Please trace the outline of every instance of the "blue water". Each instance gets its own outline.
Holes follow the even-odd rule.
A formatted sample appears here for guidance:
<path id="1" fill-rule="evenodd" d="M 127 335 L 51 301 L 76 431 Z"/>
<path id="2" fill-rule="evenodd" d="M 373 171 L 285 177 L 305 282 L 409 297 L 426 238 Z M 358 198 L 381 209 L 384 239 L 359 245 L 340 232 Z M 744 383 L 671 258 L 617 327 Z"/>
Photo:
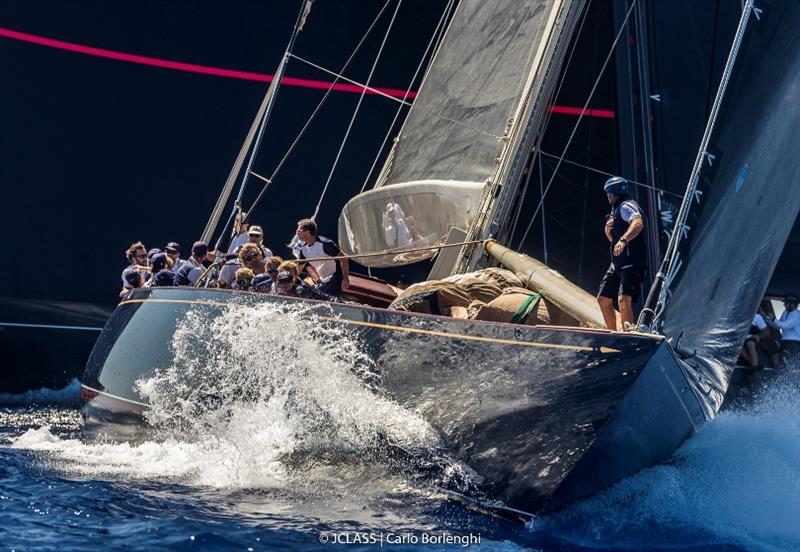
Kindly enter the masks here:
<path id="1" fill-rule="evenodd" d="M 81 440 L 76 383 L 60 391 L 0 397 L 0 550 L 149 550 L 172 549 L 228 550 L 316 550 L 377 548 L 381 545 L 392 550 L 800 550 L 800 385 L 791 374 L 747 402 L 744 408 L 724 411 L 690 440 L 668 462 L 639 473 L 596 496 L 555 515 L 537 518 L 525 526 L 491 517 L 456 503 L 420 482 L 420 478 L 368 454 L 323 451 L 286 464 L 266 453 L 262 464 L 248 447 L 259 438 L 254 433 L 211 438 L 173 439 L 127 444 Z M 448 544 L 422 545 L 422 539 L 447 537 L 462 539 Z"/>

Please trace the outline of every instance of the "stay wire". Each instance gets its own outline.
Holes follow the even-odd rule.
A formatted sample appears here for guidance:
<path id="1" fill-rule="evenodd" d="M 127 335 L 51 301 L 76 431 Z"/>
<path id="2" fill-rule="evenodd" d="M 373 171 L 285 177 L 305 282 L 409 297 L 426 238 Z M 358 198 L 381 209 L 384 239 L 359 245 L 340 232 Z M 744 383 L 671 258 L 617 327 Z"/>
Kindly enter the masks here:
<path id="1" fill-rule="evenodd" d="M 437 38 L 441 36 L 443 25 L 452 9 L 455 0 L 449 0 L 435 28 L 430 40 L 410 81 L 407 89 L 402 99 L 406 101 L 410 93 L 420 71 L 423 66 L 432 47 Z M 388 130 L 368 172 L 359 193 L 363 193 L 380 158 L 386 144 L 403 109 L 403 105 L 400 105 L 397 109 L 393 119 L 389 126 Z"/>
<path id="2" fill-rule="evenodd" d="M 229 226 L 233 224 L 237 211 L 241 209 L 241 202 L 254 161 L 257 155 L 267 122 L 270 117 L 276 96 L 287 64 L 298 36 L 304 26 L 313 4 L 313 0 L 303 0 L 301 9 L 298 15 L 285 51 L 267 94 L 269 98 L 264 107 L 264 113 L 248 161 L 239 190 L 229 217 L 225 224 L 215 246 L 216 250 L 221 243 Z M 213 234 L 213 229 L 209 234 L 209 239 Z"/>
<path id="3" fill-rule="evenodd" d="M 576 133 L 579 126 L 587 110 L 589 105 L 619 41 L 624 31 L 637 0 L 633 0 L 629 8 L 612 45 L 589 94 L 589 95 L 574 126 L 562 153 L 550 178 L 537 207 L 518 245 L 517 249 L 521 249 L 543 204 L 545 198 L 552 184 Z"/>
<path id="4" fill-rule="evenodd" d="M 366 89 L 363 89 L 340 145 L 336 156 L 311 219 L 315 221 L 341 156 L 350 134 L 366 93 Z M 389 35 L 393 27 L 398 12 L 402 4 L 402 0 L 398 0 L 396 7 L 389 24 L 366 80 L 366 86 L 370 83 L 381 56 Z"/>
<path id="5" fill-rule="evenodd" d="M 331 83 L 320 101 L 274 170 L 267 183 L 261 190 L 247 211 L 247 219 L 262 198 L 268 186 L 275 179 L 287 160 L 306 132 L 333 91 L 341 78 L 337 76 Z M 344 73 L 361 48 L 388 6 L 392 0 L 386 0 L 382 7 L 348 58 L 343 65 L 339 73 Z"/>
<path id="6" fill-rule="evenodd" d="M 380 90 L 376 89 L 332 71 L 315 63 L 294 54 L 290 54 L 290 57 L 332 76 L 336 76 L 349 83 L 359 87 L 374 94 L 379 95 L 395 102 L 411 107 L 412 103 L 402 99 L 394 97 Z M 439 113 L 416 106 L 418 109 L 433 116 L 498 140 L 502 140 L 503 137 L 460 121 Z"/>

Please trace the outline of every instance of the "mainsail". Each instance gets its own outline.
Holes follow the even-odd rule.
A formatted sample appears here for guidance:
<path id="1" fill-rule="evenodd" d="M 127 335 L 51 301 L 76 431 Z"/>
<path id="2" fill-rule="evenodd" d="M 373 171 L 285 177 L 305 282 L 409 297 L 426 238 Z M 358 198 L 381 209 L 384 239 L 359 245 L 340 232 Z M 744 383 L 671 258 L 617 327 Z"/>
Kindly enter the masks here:
<path id="1" fill-rule="evenodd" d="M 800 210 L 800 164 L 797 157 L 800 140 L 800 36 L 796 33 L 800 22 L 800 2 L 777 2 L 762 5 L 752 15 L 717 122 L 716 129 L 707 151 L 697 197 L 700 205 L 695 205 L 685 226 L 674 231 L 687 236 L 671 272 L 666 274 L 667 288 L 662 297 L 665 308 L 661 316 L 661 328 L 684 358 L 685 369 L 693 374 L 698 389 L 714 412 L 721 405 L 739 349 Z"/>
<path id="2" fill-rule="evenodd" d="M 465 0 L 460 3 L 374 189 L 353 198 L 344 208 L 339 220 L 339 239 L 346 253 L 353 254 L 387 250 L 399 251 L 441 242 L 454 225 L 465 231 L 477 217 L 477 207 L 498 184 L 495 178 L 503 158 L 509 156 L 509 138 L 513 129 L 526 128 L 532 114 L 522 109 L 537 99 L 540 112 L 546 107 L 534 91 L 548 90 L 542 83 L 558 74 L 558 39 L 570 34 L 568 29 L 581 2 L 572 0 L 496 1 Z M 419 254 L 410 258 L 400 255 L 363 260 L 369 266 L 387 266 L 420 260 Z M 435 253 L 431 250 L 422 257 L 430 257 Z M 520 142 L 515 140 L 511 147 L 518 147 Z"/>

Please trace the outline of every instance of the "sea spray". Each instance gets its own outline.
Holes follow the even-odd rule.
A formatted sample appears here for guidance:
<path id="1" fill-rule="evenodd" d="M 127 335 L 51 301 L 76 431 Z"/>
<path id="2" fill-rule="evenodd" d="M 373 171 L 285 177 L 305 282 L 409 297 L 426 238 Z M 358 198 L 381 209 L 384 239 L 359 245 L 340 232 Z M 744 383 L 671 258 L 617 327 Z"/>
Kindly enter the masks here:
<path id="1" fill-rule="evenodd" d="M 258 304 L 254 306 L 230 306 L 213 320 L 191 310 L 177 328 L 172 343 L 174 362 L 151 377 L 138 382 L 138 389 L 151 405 L 146 417 L 151 424 L 173 435 L 211 436 L 225 440 L 241 430 L 255 438 L 259 431 L 269 431 L 265 445 L 282 453 L 322 443 L 332 447 L 355 448 L 374 446 L 382 438 L 409 447 L 435 447 L 439 444 L 437 435 L 424 420 L 383 396 L 375 381 L 377 371 L 370 357 L 363 352 L 356 335 L 341 325 L 329 324 L 303 304 L 291 305 Z"/>
<path id="2" fill-rule="evenodd" d="M 374 450 L 384 450 L 374 458 L 378 463 L 392 457 L 384 453 L 388 442 L 401 451 L 440 451 L 441 444 L 437 433 L 419 416 L 402 408 L 381 393 L 373 361 L 362 350 L 356 335 L 313 314 L 305 306 L 237 305 L 225 309 L 214 319 L 192 309 L 179 324 L 171 344 L 173 361 L 136 385 L 151 406 L 145 416 L 155 430 L 145 442 L 81 441 L 56 437 L 47 427 L 31 430 L 16 439 L 14 447 L 54 452 L 68 471 L 96 475 L 128 476 L 137 479 L 159 478 L 184 484 L 237 488 L 271 488 L 283 486 L 297 472 L 306 475 L 307 464 L 365 461 Z M 450 474 L 454 467 L 448 464 L 442 473 Z"/>
<path id="3" fill-rule="evenodd" d="M 667 463 L 642 471 L 594 497 L 574 505 L 563 512 L 535 520 L 531 527 L 539 537 L 571 542 L 581 546 L 602 548 L 604 543 L 614 542 L 618 549 L 641 550 L 643 542 L 662 543 L 669 548 L 679 545 L 725 544 L 755 550 L 800 550 L 800 382 L 800 372 L 793 370 L 766 385 L 753 403 L 741 409 L 723 411 L 680 448 Z M 692 541 L 683 541 L 686 535 L 691 535 Z"/>

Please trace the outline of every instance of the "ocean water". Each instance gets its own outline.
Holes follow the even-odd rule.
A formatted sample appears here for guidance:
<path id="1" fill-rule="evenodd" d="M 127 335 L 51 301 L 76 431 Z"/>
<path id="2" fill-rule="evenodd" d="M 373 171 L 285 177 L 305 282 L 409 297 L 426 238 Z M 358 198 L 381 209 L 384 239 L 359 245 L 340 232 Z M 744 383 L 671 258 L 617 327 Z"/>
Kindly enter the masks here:
<path id="1" fill-rule="evenodd" d="M 315 374 L 310 363 L 300 379 L 285 372 L 269 355 L 261 357 L 256 374 L 229 359 L 229 376 L 214 383 L 221 389 L 250 377 L 254 386 L 273 385 L 272 394 L 241 404 L 212 404 L 199 413 L 191 406 L 196 388 L 191 377 L 208 378 L 207 368 L 215 364 L 214 350 L 198 347 L 204 336 L 188 323 L 178 355 L 185 355 L 198 373 L 162 371 L 158 377 L 143 383 L 154 405 L 153 418 L 161 432 L 136 443 L 83 437 L 77 405 L 78 381 L 58 392 L 42 391 L 16 396 L 0 395 L 0 550 L 150 550 L 173 549 L 223 550 L 330 550 L 386 548 L 393 550 L 800 550 L 800 385 L 796 371 L 784 375 L 705 426 L 664 464 L 645 470 L 564 511 L 522 525 L 477 511 L 436 489 L 469 480 L 470 470 L 456 462 L 434 471 L 388 454 L 377 443 L 382 438 L 408 446 L 436 446 L 436 437 L 420 418 L 364 392 L 363 381 L 342 367 L 350 351 L 300 349 L 299 354 L 327 355 L 329 370 Z M 258 350 L 240 346 L 242 358 L 251 358 Z M 237 343 L 249 343 L 248 335 L 238 335 Z M 313 384 L 322 377 L 326 386 Z M 180 400 L 166 401 L 167 394 Z"/>

